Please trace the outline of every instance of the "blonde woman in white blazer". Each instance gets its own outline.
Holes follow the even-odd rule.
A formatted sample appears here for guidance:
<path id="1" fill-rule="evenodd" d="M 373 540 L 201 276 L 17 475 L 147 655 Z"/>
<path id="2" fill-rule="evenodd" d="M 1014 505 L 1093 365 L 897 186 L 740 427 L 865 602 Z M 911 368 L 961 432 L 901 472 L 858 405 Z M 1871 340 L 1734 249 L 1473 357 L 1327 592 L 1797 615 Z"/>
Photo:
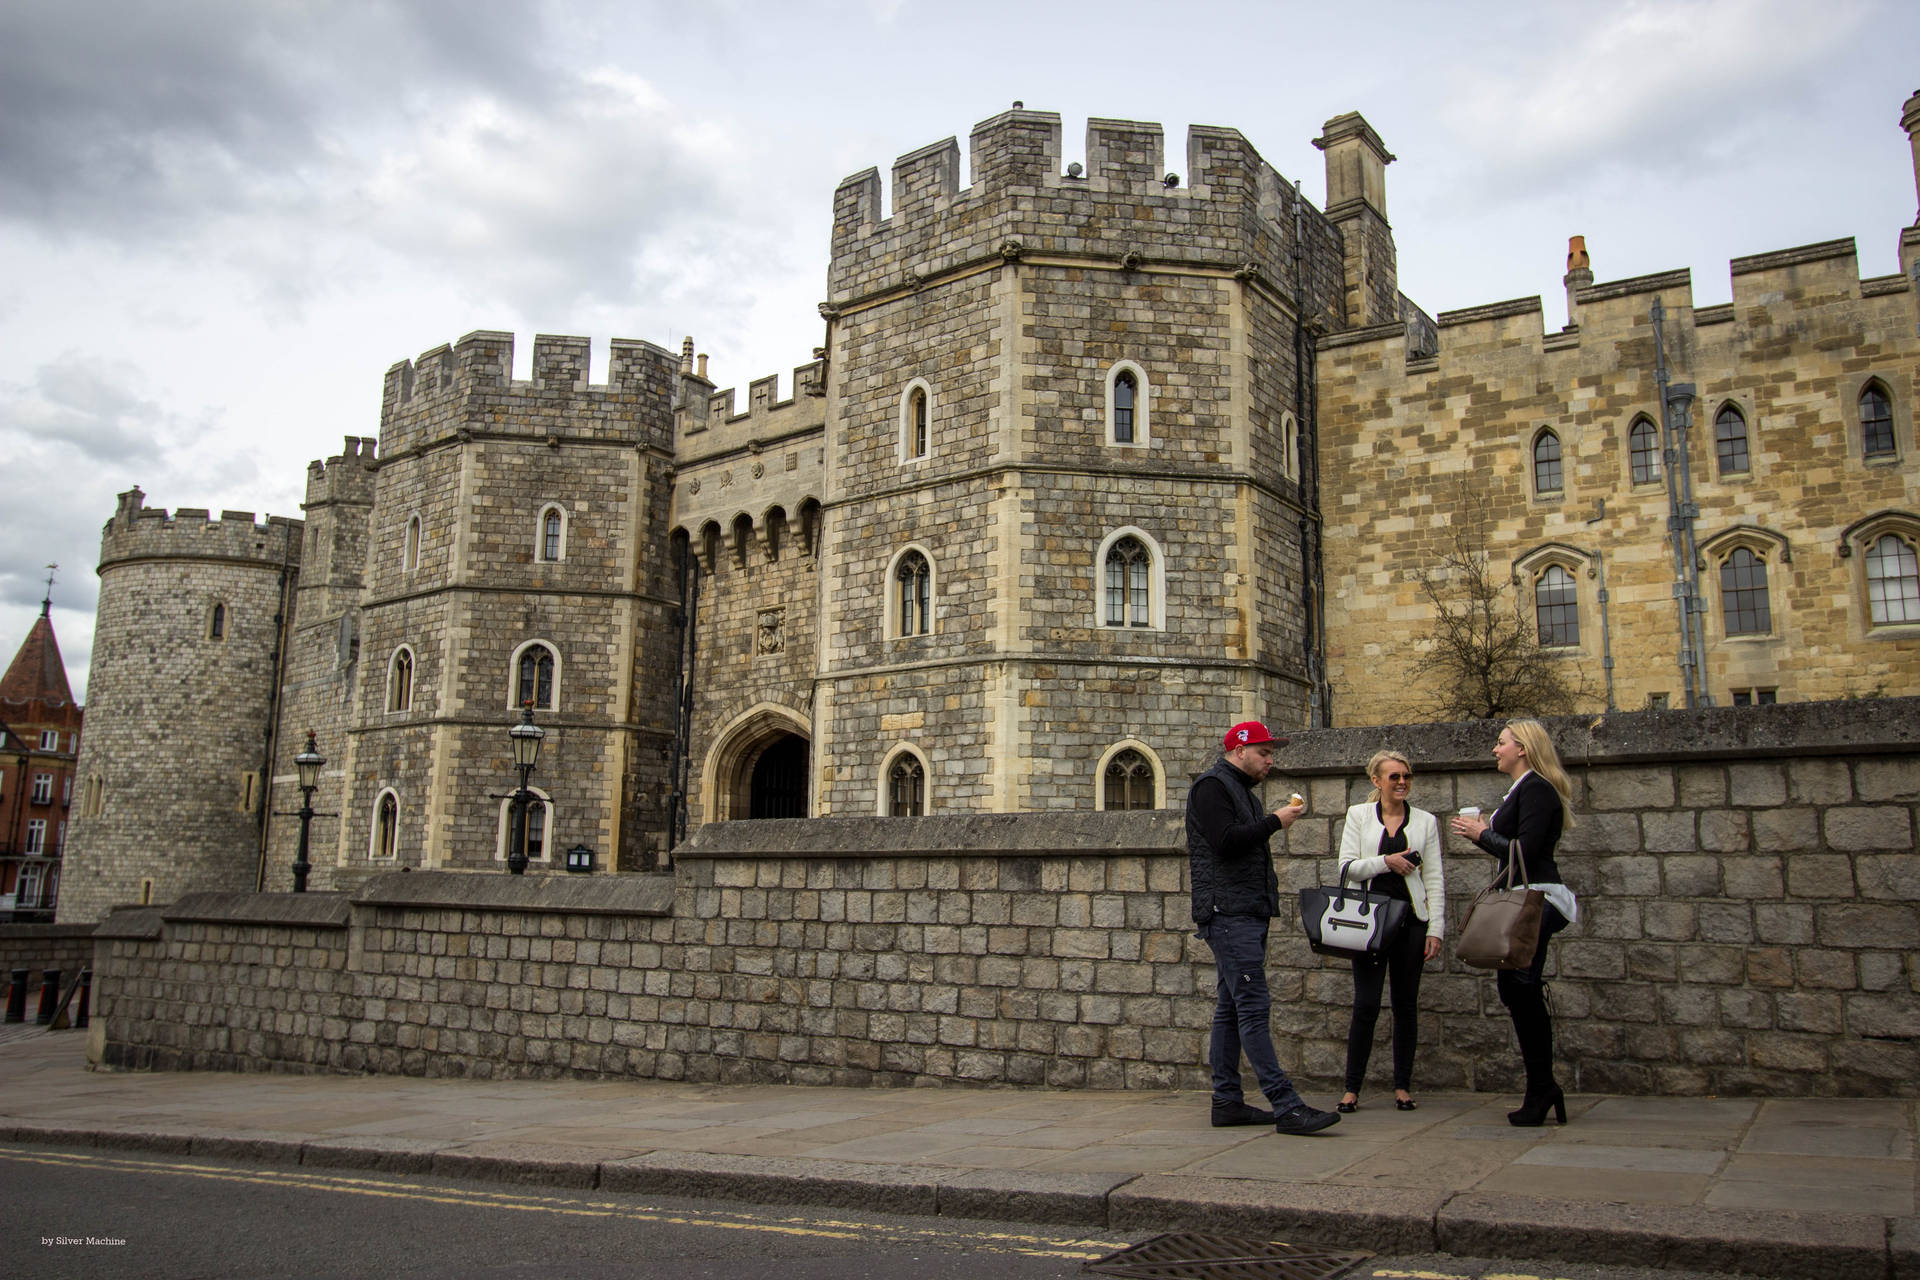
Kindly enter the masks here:
<path id="1" fill-rule="evenodd" d="M 1349 879 L 1408 902 L 1412 909 L 1403 932 L 1378 956 L 1356 955 L 1352 960 L 1355 996 L 1348 1037 L 1344 1096 L 1335 1109 L 1346 1114 L 1355 1111 L 1370 1055 L 1384 984 L 1390 980 L 1393 1015 L 1393 1076 L 1396 1108 L 1415 1110 L 1409 1088 L 1417 1043 L 1418 994 L 1424 961 L 1438 957 L 1445 928 L 1444 874 L 1439 829 L 1434 815 L 1407 803 L 1414 768 L 1402 753 L 1380 750 L 1368 761 L 1368 774 L 1375 787 L 1368 801 L 1348 809 L 1338 858 Z"/>

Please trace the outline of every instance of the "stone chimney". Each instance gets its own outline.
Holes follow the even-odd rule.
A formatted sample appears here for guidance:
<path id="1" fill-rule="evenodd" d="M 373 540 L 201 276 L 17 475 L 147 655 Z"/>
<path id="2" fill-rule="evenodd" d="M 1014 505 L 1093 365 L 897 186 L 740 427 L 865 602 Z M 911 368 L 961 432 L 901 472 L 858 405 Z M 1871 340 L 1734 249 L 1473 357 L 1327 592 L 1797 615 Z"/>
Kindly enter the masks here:
<path id="1" fill-rule="evenodd" d="M 1577 328 L 1579 323 L 1576 294 L 1581 290 L 1592 287 L 1594 279 L 1583 235 L 1570 236 L 1567 260 L 1567 271 L 1563 278 L 1566 295 L 1568 329 Z"/>
<path id="2" fill-rule="evenodd" d="M 1325 213 L 1343 238 L 1346 324 L 1355 327 L 1386 324 L 1399 320 L 1396 251 L 1386 215 L 1384 167 L 1395 159 L 1377 134 L 1359 113 L 1350 113 L 1328 120 L 1314 145 L 1324 152 L 1327 190 Z"/>

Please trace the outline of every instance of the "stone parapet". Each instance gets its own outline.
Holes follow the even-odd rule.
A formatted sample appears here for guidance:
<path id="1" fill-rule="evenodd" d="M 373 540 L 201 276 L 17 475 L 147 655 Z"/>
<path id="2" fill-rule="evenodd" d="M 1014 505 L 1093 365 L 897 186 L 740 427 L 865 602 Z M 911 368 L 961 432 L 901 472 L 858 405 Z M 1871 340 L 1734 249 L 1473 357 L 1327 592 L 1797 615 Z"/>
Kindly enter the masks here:
<path id="1" fill-rule="evenodd" d="M 491 1077 L 576 1075 L 833 1084 L 976 1083 L 1204 1090 L 1214 974 L 1209 951 L 1192 933 L 1182 813 L 1173 809 L 708 824 L 682 850 L 673 876 L 525 876 L 413 872 L 376 876 L 352 896 L 201 895 L 158 911 L 117 913 L 101 926 L 96 993 L 106 1061 L 122 1065 L 362 1071 Z M 1576 822 L 1557 859 L 1581 903 L 1579 921 L 1555 941 L 1550 965 L 1563 1079 L 1570 1089 L 1617 1093 L 1913 1096 L 1920 1076 L 1920 883 L 1914 870 L 1920 765 L 1906 705 L 1810 711 L 1773 733 L 1739 710 L 1636 718 L 1636 726 L 1556 724 L 1573 773 Z M 1283 908 L 1268 954 L 1275 1027 L 1288 1068 L 1309 1081 L 1339 1076 L 1353 992 L 1347 964 L 1310 953 L 1296 924 L 1293 893 L 1332 876 L 1345 807 L 1366 797 L 1359 762 L 1389 742 L 1415 757 L 1418 804 L 1444 815 L 1466 802 L 1492 808 L 1507 782 L 1488 767 L 1489 725 L 1304 733 L 1284 750 L 1271 795 L 1298 787 L 1310 808 L 1278 844 Z M 1512 1091 L 1521 1071 L 1492 981 L 1448 952 L 1423 984 L 1419 1086 Z M 1450 934 L 1491 869 L 1485 855 L 1446 839 Z M 1391 1058 L 1383 1042 L 1373 1064 L 1381 1088 Z M 1807 750 L 1785 753 L 1786 734 L 1803 736 Z"/>

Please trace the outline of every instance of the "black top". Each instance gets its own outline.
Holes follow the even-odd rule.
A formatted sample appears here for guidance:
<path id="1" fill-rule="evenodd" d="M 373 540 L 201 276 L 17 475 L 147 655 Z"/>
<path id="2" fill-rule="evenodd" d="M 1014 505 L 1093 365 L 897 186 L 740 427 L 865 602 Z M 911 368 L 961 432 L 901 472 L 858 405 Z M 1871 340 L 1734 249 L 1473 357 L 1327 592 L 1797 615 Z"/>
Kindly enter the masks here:
<path id="1" fill-rule="evenodd" d="M 1542 883 L 1563 883 L 1555 861 L 1555 852 L 1564 827 L 1564 809 L 1558 791 L 1536 772 L 1528 772 L 1492 816 L 1489 827 L 1475 843 L 1505 864 L 1509 844 L 1518 839 L 1527 881 Z"/>
<path id="2" fill-rule="evenodd" d="M 1278 883 L 1271 859 L 1269 839 L 1283 828 L 1279 817 L 1265 811 L 1253 792 L 1254 781 L 1223 758 L 1196 780 L 1188 796 L 1186 820 L 1190 857 L 1193 920 L 1203 925 L 1216 914 L 1242 915 L 1270 919 L 1279 914 Z"/>
<path id="3" fill-rule="evenodd" d="M 1380 804 L 1375 802 L 1375 814 L 1383 829 L 1377 852 L 1381 856 L 1406 853 L 1408 849 L 1407 827 L 1411 816 L 1410 811 L 1403 812 L 1399 829 L 1389 834 L 1385 829 L 1387 825 Z M 1372 878 L 1369 884 L 1370 890 L 1406 901 L 1412 902 L 1406 876 L 1390 869 Z"/>

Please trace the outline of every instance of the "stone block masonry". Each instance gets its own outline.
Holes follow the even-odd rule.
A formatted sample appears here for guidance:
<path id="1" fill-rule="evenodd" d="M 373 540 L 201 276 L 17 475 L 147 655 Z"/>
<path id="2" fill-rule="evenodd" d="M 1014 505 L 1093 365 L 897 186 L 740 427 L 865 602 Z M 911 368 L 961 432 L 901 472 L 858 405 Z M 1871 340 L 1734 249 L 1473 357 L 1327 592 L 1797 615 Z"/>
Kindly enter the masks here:
<path id="1" fill-rule="evenodd" d="M 1211 956 L 1191 932 L 1182 814 L 1172 810 L 734 822 L 704 826 L 668 875 L 518 878 L 433 871 L 379 875 L 350 895 L 196 895 L 166 908 L 115 913 L 96 933 L 97 1056 L 112 1066 L 368 1071 L 447 1076 L 605 1076 L 850 1085 L 927 1083 L 1203 1090 L 1212 995 Z M 1561 847 L 1561 868 L 1582 899 L 1582 919 L 1556 942 L 1551 975 L 1563 1075 L 1569 1088 L 1615 1093 L 1915 1096 L 1920 1070 L 1920 909 L 1914 897 L 1915 811 L 1920 805 L 1920 704 L 1902 701 L 1621 716 L 1553 726 L 1575 776 L 1578 825 Z M 1269 961 L 1282 1059 L 1305 1079 L 1331 1081 L 1340 1070 L 1352 986 L 1346 964 L 1309 953 L 1290 908 L 1291 892 L 1331 874 L 1345 806 L 1365 795 L 1358 762 L 1390 742 L 1415 758 L 1416 802 L 1437 812 L 1498 800 L 1505 780 L 1484 768 L 1490 725 L 1343 729 L 1296 736 L 1269 791 L 1300 788 L 1311 800 L 1279 863 L 1289 909 L 1275 925 Z M 1460 967 L 1449 955 L 1424 985 L 1418 1087 L 1512 1091 L 1520 1068 L 1490 976 Z M 1485 880 L 1489 859 L 1447 842 L 1451 924 Z M 1809 821 L 1775 828 L 1772 817 L 1805 810 Z"/>

